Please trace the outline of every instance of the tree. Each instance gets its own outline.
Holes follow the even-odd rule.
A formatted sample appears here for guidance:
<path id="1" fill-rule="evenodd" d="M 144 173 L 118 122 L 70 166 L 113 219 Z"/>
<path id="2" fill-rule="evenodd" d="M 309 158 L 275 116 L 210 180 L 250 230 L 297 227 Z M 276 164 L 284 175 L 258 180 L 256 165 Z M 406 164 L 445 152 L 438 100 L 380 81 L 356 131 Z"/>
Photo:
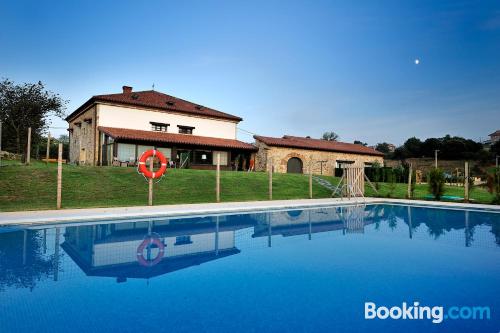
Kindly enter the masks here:
<path id="1" fill-rule="evenodd" d="M 414 137 L 407 139 L 403 146 L 409 154 L 410 157 L 421 157 L 422 155 L 422 144 L 421 140 L 415 137 Z"/>
<path id="2" fill-rule="evenodd" d="M 442 146 L 442 140 L 437 138 L 427 138 L 422 144 L 421 150 L 422 156 L 429 157 L 434 157 L 435 151 L 436 150 L 444 151 L 442 150 L 444 150 Z"/>
<path id="3" fill-rule="evenodd" d="M 394 153 L 393 154 L 394 158 L 399 160 L 403 160 L 409 157 L 413 157 L 411 155 L 405 147 L 404 145 L 395 149 Z"/>
<path id="4" fill-rule="evenodd" d="M 67 144 L 69 143 L 69 136 L 65 134 L 63 134 L 59 136 L 58 140 L 60 143 Z"/>
<path id="5" fill-rule="evenodd" d="M 499 155 L 500 155 L 500 140 L 491 145 L 490 150 L 490 152 L 494 154 L 493 158 Z"/>
<path id="6" fill-rule="evenodd" d="M 3 123 L 2 139 L 2 145 L 6 150 L 10 150 L 18 153 L 25 153 L 26 149 L 27 135 L 28 128 L 31 127 L 32 131 L 32 141 L 35 145 L 48 126 L 48 116 L 53 115 L 60 117 L 64 117 L 64 112 L 67 101 L 63 100 L 59 95 L 46 90 L 42 82 L 39 82 L 35 84 L 25 83 L 18 85 L 8 79 L 4 79 L 0 84 L 0 119 Z"/>
<path id="7" fill-rule="evenodd" d="M 336 133 L 332 131 L 328 132 L 325 132 L 322 137 L 323 140 L 330 141 L 337 141 L 339 137 L 340 136 Z"/>
<path id="8" fill-rule="evenodd" d="M 382 143 L 378 143 L 375 148 L 378 151 L 383 153 L 387 155 L 388 154 L 391 152 L 390 149 L 390 145 L 388 143 L 384 142 Z"/>
<path id="9" fill-rule="evenodd" d="M 367 146 L 368 144 L 358 140 L 354 140 L 354 144 L 362 145 L 363 146 Z"/>

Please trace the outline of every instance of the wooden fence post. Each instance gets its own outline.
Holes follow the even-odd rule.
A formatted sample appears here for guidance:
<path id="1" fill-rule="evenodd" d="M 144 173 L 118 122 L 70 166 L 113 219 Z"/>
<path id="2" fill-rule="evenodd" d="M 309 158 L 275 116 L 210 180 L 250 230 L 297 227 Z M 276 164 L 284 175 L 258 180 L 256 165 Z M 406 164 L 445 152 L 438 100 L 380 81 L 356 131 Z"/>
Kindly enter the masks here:
<path id="1" fill-rule="evenodd" d="M 218 151 L 217 155 L 217 159 L 216 174 L 216 202 L 220 202 L 220 154 Z"/>
<path id="2" fill-rule="evenodd" d="M 274 159 L 270 158 L 269 173 L 268 171 L 269 177 L 268 175 L 269 185 L 269 200 L 272 200 L 273 192 L 272 185 L 273 179 L 273 173 L 274 169 L 273 160 Z"/>
<path id="3" fill-rule="evenodd" d="M 411 195 L 412 179 L 412 165 L 410 162 L 409 168 L 408 185 L 407 191 L 407 195 L 408 199 L 411 199 Z"/>
<path id="4" fill-rule="evenodd" d="M 469 171 L 468 162 L 465 162 L 464 179 L 464 198 L 466 202 L 469 201 Z"/>
<path id="5" fill-rule="evenodd" d="M 1 155 L 2 147 L 2 122 L 0 119 L 0 168 L 2 165 L 2 153 Z"/>
<path id="6" fill-rule="evenodd" d="M 28 133 L 27 150 L 26 161 L 26 165 L 29 165 L 30 163 L 31 144 L 31 127 L 29 127 L 28 129 Z"/>
<path id="7" fill-rule="evenodd" d="M 0 119 L 0 166 L 2 166 L 2 122 Z"/>
<path id="8" fill-rule="evenodd" d="M 149 178 L 148 183 L 149 183 L 148 196 L 148 205 L 151 206 L 153 205 L 153 178 Z M 150 171 L 152 172 L 154 168 L 154 157 L 151 157 L 150 162 Z"/>
<path id="9" fill-rule="evenodd" d="M 47 140 L 46 155 L 46 164 L 48 164 L 48 162 L 50 155 L 50 132 L 48 132 Z"/>
<path id="10" fill-rule="evenodd" d="M 57 209 L 61 209 L 61 204 L 62 200 L 61 195 L 62 197 L 62 164 L 63 144 L 59 142 L 58 153 L 58 157 L 57 178 Z"/>
<path id="11" fill-rule="evenodd" d="M 313 163 L 312 162 L 312 158 L 311 156 L 309 163 L 309 198 L 311 199 L 313 198 L 312 183 L 312 171 L 313 173 L 312 167 Z"/>

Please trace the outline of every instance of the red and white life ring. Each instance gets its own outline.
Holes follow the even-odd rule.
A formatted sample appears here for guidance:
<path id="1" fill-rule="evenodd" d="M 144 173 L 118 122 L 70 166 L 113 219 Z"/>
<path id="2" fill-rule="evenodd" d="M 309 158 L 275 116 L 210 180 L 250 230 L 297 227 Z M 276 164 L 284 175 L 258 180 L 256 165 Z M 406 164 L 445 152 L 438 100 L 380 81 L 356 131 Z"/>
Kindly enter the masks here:
<path id="1" fill-rule="evenodd" d="M 146 238 L 142 242 L 137 249 L 137 253 L 136 254 L 138 263 L 144 266 L 149 267 L 153 266 L 157 264 L 163 259 L 165 246 L 158 237 L 150 236 Z M 147 247 L 151 247 L 153 244 L 157 247 L 159 252 L 155 258 L 151 260 L 144 257 L 144 251 Z"/>
<path id="2" fill-rule="evenodd" d="M 168 159 L 159 151 L 154 149 L 152 150 L 145 151 L 142 155 L 139 160 L 138 168 L 138 172 L 143 174 L 146 178 L 150 178 L 154 179 L 159 178 L 166 172 Z M 159 158 L 161 165 L 160 169 L 156 171 L 151 171 L 146 164 L 147 159 L 150 157 L 155 157 L 155 156 Z"/>

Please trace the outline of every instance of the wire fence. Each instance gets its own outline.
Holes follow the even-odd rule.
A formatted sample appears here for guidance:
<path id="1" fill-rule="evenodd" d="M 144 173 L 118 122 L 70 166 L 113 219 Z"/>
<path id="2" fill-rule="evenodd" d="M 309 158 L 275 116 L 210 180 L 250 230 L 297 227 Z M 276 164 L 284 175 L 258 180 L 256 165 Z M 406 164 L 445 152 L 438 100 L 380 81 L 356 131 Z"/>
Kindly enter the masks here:
<path id="1" fill-rule="evenodd" d="M 304 169 L 302 173 L 287 173 L 280 169 L 276 169 L 272 172 L 222 171 L 168 168 L 164 176 L 153 184 L 153 205 L 192 203 L 203 203 L 267 200 L 325 198 L 342 195 L 341 191 L 334 193 L 339 183 L 344 178 L 325 174 L 310 174 L 308 169 Z M 75 208 L 148 205 L 148 181 L 132 167 L 108 166 L 103 167 L 81 166 L 70 164 L 62 164 L 61 200 L 62 208 Z M 0 192 L 0 210 L 51 209 L 57 208 L 57 198 L 58 172 L 56 163 L 49 163 L 33 160 L 29 166 L 17 161 L 3 161 L 4 167 L 0 168 L 0 186 L 4 190 Z M 444 194 L 443 200 L 462 201 L 469 199 L 479 203 L 491 203 L 495 200 L 494 188 L 499 176 L 492 181 L 487 176 L 477 176 L 479 171 L 470 170 L 468 192 L 462 184 L 466 176 L 464 171 L 462 178 L 449 179 Z M 365 196 L 407 198 L 409 191 L 411 197 L 417 199 L 432 199 L 427 185 L 419 184 L 410 186 L 414 190 L 408 191 L 408 183 L 375 183 L 369 180 L 368 174 L 363 174 L 363 187 Z M 313 164 L 318 170 L 320 161 L 312 160 Z"/>

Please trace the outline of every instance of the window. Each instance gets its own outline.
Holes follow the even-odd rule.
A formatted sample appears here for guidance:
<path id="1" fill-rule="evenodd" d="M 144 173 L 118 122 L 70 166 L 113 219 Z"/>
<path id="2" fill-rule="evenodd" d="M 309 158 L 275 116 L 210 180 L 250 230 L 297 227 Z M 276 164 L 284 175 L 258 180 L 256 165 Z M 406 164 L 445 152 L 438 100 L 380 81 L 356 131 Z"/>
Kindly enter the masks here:
<path id="1" fill-rule="evenodd" d="M 157 147 L 155 148 L 162 153 L 166 158 L 170 160 L 171 158 L 171 148 Z"/>
<path id="2" fill-rule="evenodd" d="M 155 148 L 154 146 L 138 145 L 137 148 L 137 158 L 139 159 L 145 151 L 150 150 Z"/>
<path id="3" fill-rule="evenodd" d="M 176 239 L 176 243 L 175 241 L 174 245 L 182 245 L 191 244 L 191 242 L 192 244 L 191 237 L 187 235 L 185 236 L 177 236 Z"/>
<path id="4" fill-rule="evenodd" d="M 193 152 L 193 163 L 196 164 L 212 164 L 213 159 L 213 155 L 211 151 L 202 151 L 196 150 L 194 151 Z"/>
<path id="5" fill-rule="evenodd" d="M 181 134 L 193 134 L 193 130 L 196 128 L 194 127 L 179 125 L 178 125 L 180 135 Z"/>
<path id="6" fill-rule="evenodd" d="M 124 162 L 131 162 L 135 161 L 135 156 L 136 148 L 135 144 L 132 144 L 118 143 L 117 148 L 117 157 L 119 161 Z"/>
<path id="7" fill-rule="evenodd" d="M 217 155 L 219 152 L 220 156 L 220 164 L 223 166 L 227 166 L 228 164 L 228 152 L 222 151 L 214 151 L 213 154 L 213 165 L 216 165 L 217 163 Z"/>
<path id="8" fill-rule="evenodd" d="M 167 127 L 168 129 L 169 124 L 156 122 L 150 122 L 152 131 L 156 131 L 167 132 Z"/>

